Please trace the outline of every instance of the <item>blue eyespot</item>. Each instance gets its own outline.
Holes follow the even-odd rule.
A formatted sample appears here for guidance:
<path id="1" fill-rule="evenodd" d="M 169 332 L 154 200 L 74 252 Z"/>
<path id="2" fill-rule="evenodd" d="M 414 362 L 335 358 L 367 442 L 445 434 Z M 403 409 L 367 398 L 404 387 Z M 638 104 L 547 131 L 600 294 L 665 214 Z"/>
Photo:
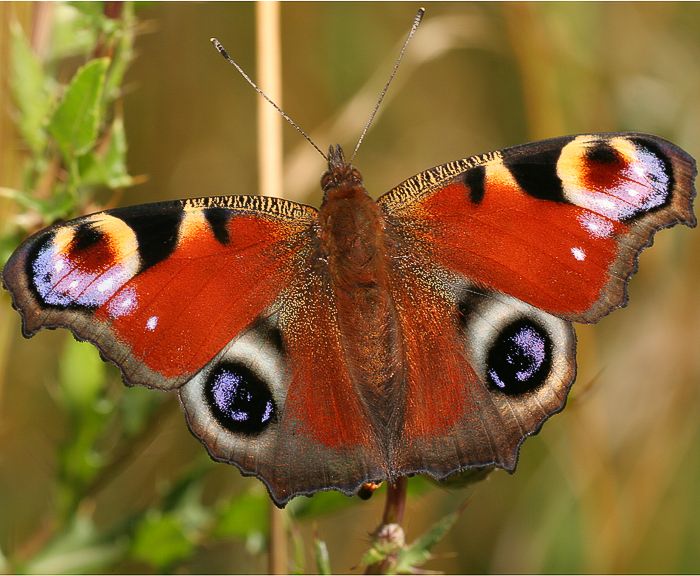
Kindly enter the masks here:
<path id="1" fill-rule="evenodd" d="M 545 381 L 551 369 L 552 345 L 550 337 L 543 328 L 530 320 L 519 319 L 506 326 L 499 335 L 488 354 L 486 375 L 489 385 L 494 389 L 509 395 L 516 395 L 535 389 Z"/>
<path id="2" fill-rule="evenodd" d="M 222 363 L 209 375 L 205 387 L 205 396 L 214 416 L 220 425 L 233 432 L 247 434 L 256 434 L 262 432 L 271 422 L 276 421 L 276 408 L 268 386 L 254 373 L 247 367 L 238 363 Z"/>

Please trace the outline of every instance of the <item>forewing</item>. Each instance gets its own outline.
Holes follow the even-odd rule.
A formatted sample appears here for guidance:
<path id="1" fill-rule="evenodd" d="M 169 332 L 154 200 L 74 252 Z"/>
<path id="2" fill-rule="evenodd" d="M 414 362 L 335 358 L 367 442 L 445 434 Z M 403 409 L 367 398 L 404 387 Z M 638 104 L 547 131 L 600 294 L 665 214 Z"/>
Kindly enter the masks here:
<path id="1" fill-rule="evenodd" d="M 176 201 L 105 211 L 51 227 L 27 239 L 11 258 L 3 271 L 3 280 L 23 318 L 23 331 L 28 337 L 41 328 L 68 327 L 78 338 L 93 342 L 105 357 L 120 366 L 128 383 L 166 389 L 178 387 L 192 377 L 275 300 L 294 275 L 299 256 L 309 245 L 316 213 L 314 209 L 278 199 L 240 196 Z"/>
<path id="2" fill-rule="evenodd" d="M 626 301 L 626 282 L 635 269 L 639 252 L 651 243 L 655 231 L 679 223 L 695 226 L 692 207 L 696 169 L 694 160 L 682 150 L 657 136 L 625 133 L 573 136 L 532 143 L 439 166 L 411 178 L 378 200 L 390 222 L 418 245 L 421 252 L 446 269 L 457 273 L 483 288 L 505 293 L 563 318 L 580 322 L 593 322 Z"/>

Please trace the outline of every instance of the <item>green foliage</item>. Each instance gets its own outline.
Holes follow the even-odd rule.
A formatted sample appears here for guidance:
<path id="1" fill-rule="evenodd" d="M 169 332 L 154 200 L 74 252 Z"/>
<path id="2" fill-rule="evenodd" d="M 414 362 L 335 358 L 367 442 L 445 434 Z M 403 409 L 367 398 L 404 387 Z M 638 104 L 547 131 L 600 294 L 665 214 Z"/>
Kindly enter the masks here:
<path id="1" fill-rule="evenodd" d="M 464 505 L 456 511 L 448 514 L 438 521 L 423 534 L 410 544 L 406 545 L 403 530 L 398 524 L 389 524 L 381 526 L 373 541 L 372 545 L 362 557 L 361 566 L 373 568 L 372 573 L 377 572 L 387 574 L 416 574 L 421 572 L 420 567 L 432 558 L 431 551 L 437 543 L 441 541 L 454 525 L 464 510 Z"/>
<path id="2" fill-rule="evenodd" d="M 40 154 L 45 148 L 47 141 L 47 137 L 45 124 L 53 104 L 53 80 L 45 75 L 42 65 L 36 57 L 19 25 L 15 21 L 11 28 L 12 38 L 10 85 L 12 89 L 14 99 L 18 107 L 17 125 L 23 139 L 34 154 Z"/>
<path id="3" fill-rule="evenodd" d="M 267 538 L 269 531 L 269 518 L 268 509 L 270 504 L 268 495 L 262 487 L 258 485 L 242 494 L 237 494 L 236 497 L 221 503 L 217 509 L 217 520 L 213 535 L 219 538 L 226 538 L 230 537 L 241 538 L 246 540 L 253 539 Z"/>
<path id="4" fill-rule="evenodd" d="M 461 509 L 443 517 L 438 521 L 427 531 L 408 546 L 400 550 L 397 556 L 395 568 L 395 573 L 399 574 L 408 573 L 415 573 L 417 568 L 424 564 L 432 558 L 431 551 L 437 543 L 441 541 L 454 525 L 462 513 Z"/>
<path id="5" fill-rule="evenodd" d="M 55 6 L 61 17 L 53 32 L 53 56 L 57 58 L 90 54 L 102 51 L 112 52 L 112 58 L 88 58 L 63 87 L 49 71 L 50 66 L 37 58 L 18 24 L 12 25 L 12 40 L 10 85 L 17 110 L 16 116 L 18 129 L 30 152 L 25 164 L 23 189 L 1 188 L 0 195 L 15 200 L 19 206 L 45 224 L 74 214 L 91 201 L 94 193 L 100 188 L 117 189 L 134 184 L 126 168 L 127 145 L 122 117 L 111 106 L 122 91 L 120 86 L 133 53 L 133 10 L 130 4 L 123 4 L 121 18 L 115 19 L 105 15 L 106 3 L 76 3 L 75 7 L 62 4 Z M 8 238 L 16 239 L 21 224 L 13 222 L 0 238 L 3 260 L 8 256 L 5 247 Z M 62 168 L 66 177 L 58 177 Z"/>
<path id="6" fill-rule="evenodd" d="M 131 553 L 135 559 L 148 563 L 158 571 L 163 572 L 176 563 L 190 557 L 194 551 L 195 545 L 189 537 L 184 526 L 181 518 L 175 514 L 164 514 L 154 511 L 146 516 L 136 532 Z"/>
<path id="7" fill-rule="evenodd" d="M 105 366 L 95 348 L 91 345 L 67 338 L 59 369 L 59 399 L 70 419 L 70 433 L 60 452 L 60 478 L 59 501 L 64 514 L 69 514 L 80 499 L 82 491 L 102 467 L 104 462 L 101 454 L 96 448 L 96 443 L 104 433 L 104 425 L 108 415 L 112 409 L 112 404 L 104 397 L 105 385 Z"/>
<path id="8" fill-rule="evenodd" d="M 74 157 L 83 155 L 95 145 L 101 121 L 101 108 L 102 96 L 107 69 L 109 65 L 109 59 L 101 58 L 91 61 L 79 69 L 73 78 L 49 122 L 48 129 L 63 154 L 64 160 L 68 163 L 72 161 Z"/>
<path id="9" fill-rule="evenodd" d="M 123 121 L 121 117 L 116 117 L 113 122 L 109 131 L 109 142 L 105 150 L 92 150 L 77 159 L 82 184 L 86 186 L 102 186 L 113 189 L 129 186 L 133 184 L 133 179 L 128 173 L 126 162 L 127 144 Z"/>

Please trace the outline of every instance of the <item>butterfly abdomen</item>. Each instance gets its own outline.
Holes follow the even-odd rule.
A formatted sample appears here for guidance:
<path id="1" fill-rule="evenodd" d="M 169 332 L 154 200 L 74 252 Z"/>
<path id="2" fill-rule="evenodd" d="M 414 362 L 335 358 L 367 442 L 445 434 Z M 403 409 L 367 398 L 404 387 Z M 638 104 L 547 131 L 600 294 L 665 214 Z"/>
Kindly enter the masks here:
<path id="1" fill-rule="evenodd" d="M 328 278 L 335 298 L 340 339 L 354 386 L 362 400 L 379 442 L 388 453 L 391 449 L 391 438 L 399 431 L 403 416 L 402 403 L 397 401 L 402 396 L 403 376 L 403 357 L 396 311 L 389 288 L 389 275 L 383 217 L 379 208 L 360 183 L 341 179 L 337 186 L 327 188 L 325 201 L 319 214 L 321 249 L 328 264 Z"/>

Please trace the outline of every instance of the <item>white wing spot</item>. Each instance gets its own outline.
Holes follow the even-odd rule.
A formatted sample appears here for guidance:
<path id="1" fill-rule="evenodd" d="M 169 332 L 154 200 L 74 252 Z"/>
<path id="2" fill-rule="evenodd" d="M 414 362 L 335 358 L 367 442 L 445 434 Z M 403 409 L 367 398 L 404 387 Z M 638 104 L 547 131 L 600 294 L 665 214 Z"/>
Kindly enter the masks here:
<path id="1" fill-rule="evenodd" d="M 153 316 L 149 317 L 146 323 L 146 329 L 149 331 L 153 331 L 156 327 L 158 323 L 158 317 L 156 316 Z"/>
<path id="2" fill-rule="evenodd" d="M 581 261 L 585 260 L 586 256 L 585 252 L 582 248 L 578 247 L 573 247 L 572 249 L 571 247 L 571 252 L 575 259 L 579 261 Z"/>
<path id="3" fill-rule="evenodd" d="M 110 278 L 107 278 L 98 284 L 97 288 L 97 292 L 104 293 L 111 289 L 113 285 L 113 280 L 110 276 Z"/>

